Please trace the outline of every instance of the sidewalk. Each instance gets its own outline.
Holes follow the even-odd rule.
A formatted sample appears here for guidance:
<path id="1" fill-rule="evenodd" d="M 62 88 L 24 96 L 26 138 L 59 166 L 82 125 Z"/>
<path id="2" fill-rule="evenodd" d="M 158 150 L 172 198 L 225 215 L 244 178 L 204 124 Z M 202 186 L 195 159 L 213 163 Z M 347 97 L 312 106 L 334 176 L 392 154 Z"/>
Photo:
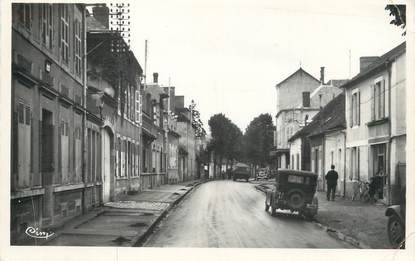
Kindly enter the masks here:
<path id="1" fill-rule="evenodd" d="M 327 201 L 325 192 L 317 192 L 319 203 L 319 208 L 316 220 L 323 225 L 329 228 L 328 232 L 334 233 L 339 232 L 356 240 L 360 247 L 365 248 L 391 248 L 388 241 L 386 228 L 388 219 L 385 215 L 386 206 L 380 203 L 371 204 L 358 201 L 345 200 L 337 196 L 336 201 Z"/>
<path id="2" fill-rule="evenodd" d="M 358 201 L 345 200 L 337 196 L 336 201 L 327 201 L 325 192 L 317 192 L 317 196 L 319 201 L 319 206 L 318 213 L 315 217 L 316 223 L 319 227 L 323 227 L 329 234 L 340 239 L 348 242 L 359 248 L 391 248 L 388 241 L 386 229 L 387 227 L 387 218 L 385 215 L 386 206 L 382 204 L 371 204 Z M 268 184 L 258 184 L 254 187 L 263 192 L 271 186 Z"/>
<path id="3" fill-rule="evenodd" d="M 107 203 L 103 206 L 88 213 L 72 220 L 55 232 L 55 236 L 49 240 L 43 245 L 56 246 L 140 246 L 152 232 L 154 228 L 174 205 L 175 205 L 188 193 L 194 188 L 202 183 L 200 181 L 192 181 L 174 185 L 163 185 L 152 190 L 146 190 L 134 195 L 123 195 L 120 199 L 120 201 Z"/>

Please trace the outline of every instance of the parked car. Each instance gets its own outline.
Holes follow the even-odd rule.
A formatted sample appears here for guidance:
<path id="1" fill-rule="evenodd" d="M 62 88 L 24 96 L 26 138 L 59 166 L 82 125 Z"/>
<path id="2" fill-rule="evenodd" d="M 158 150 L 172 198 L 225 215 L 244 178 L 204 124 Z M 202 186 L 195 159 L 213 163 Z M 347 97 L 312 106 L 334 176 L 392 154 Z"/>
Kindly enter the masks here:
<path id="1" fill-rule="evenodd" d="M 274 188 L 266 191 L 265 207 L 265 211 L 269 211 L 271 207 L 271 215 L 275 215 L 277 209 L 285 210 L 289 210 L 292 212 L 297 211 L 300 215 L 310 219 L 314 217 L 317 213 L 318 207 L 318 200 L 316 194 L 317 178 L 317 174 L 306 171 L 291 170 L 280 169 L 277 172 Z"/>
<path id="2" fill-rule="evenodd" d="M 394 248 L 405 248 L 405 234 L 406 198 L 406 171 L 401 171 L 398 178 L 398 182 L 400 186 L 400 204 L 394 205 L 389 206 L 386 210 L 385 214 L 388 218 L 387 228 L 387 232 L 390 244 Z"/>
<path id="3" fill-rule="evenodd" d="M 268 170 L 265 168 L 261 168 L 261 170 L 260 168 L 256 177 L 256 180 L 261 180 L 268 179 Z"/>
<path id="4" fill-rule="evenodd" d="M 250 169 L 248 165 L 241 163 L 237 163 L 234 168 L 232 172 L 232 176 L 234 181 L 235 181 L 238 179 L 245 179 L 248 183 L 250 176 Z"/>

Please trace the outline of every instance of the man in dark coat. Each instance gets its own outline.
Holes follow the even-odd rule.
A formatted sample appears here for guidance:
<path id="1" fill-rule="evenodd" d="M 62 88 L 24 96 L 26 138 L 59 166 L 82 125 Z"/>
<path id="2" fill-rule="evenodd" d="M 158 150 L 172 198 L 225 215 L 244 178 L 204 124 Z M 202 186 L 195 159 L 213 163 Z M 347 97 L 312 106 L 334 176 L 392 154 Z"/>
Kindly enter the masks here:
<path id="1" fill-rule="evenodd" d="M 330 199 L 330 195 L 331 193 L 331 198 L 333 202 L 335 198 L 336 185 L 337 187 L 338 173 L 334 170 L 336 166 L 332 165 L 331 166 L 331 170 L 327 172 L 325 178 L 327 182 L 327 198 L 328 202 Z"/>

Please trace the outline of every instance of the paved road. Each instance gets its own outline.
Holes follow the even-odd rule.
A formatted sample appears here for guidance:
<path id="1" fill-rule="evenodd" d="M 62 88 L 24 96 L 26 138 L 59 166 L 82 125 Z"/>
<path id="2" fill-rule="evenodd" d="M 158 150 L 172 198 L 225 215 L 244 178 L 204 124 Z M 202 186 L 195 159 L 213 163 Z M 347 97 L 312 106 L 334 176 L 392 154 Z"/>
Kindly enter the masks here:
<path id="1" fill-rule="evenodd" d="M 160 226 L 148 240 L 144 246 L 149 247 L 243 247 L 259 248 L 261 247 L 272 248 L 351 248 L 348 244 L 337 240 L 331 237 L 324 231 L 320 229 L 313 223 L 305 221 L 294 214 L 282 213 L 277 217 L 273 217 L 264 211 L 264 194 L 256 190 L 253 184 L 244 182 L 222 181 L 212 181 L 202 185 L 185 198 L 163 221 Z"/>

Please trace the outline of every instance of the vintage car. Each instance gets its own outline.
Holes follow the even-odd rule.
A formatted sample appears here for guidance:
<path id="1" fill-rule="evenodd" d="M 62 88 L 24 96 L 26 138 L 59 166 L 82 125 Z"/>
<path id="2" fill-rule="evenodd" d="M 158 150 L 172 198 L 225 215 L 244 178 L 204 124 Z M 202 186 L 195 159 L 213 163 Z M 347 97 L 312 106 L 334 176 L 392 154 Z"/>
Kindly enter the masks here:
<path id="1" fill-rule="evenodd" d="M 406 217 L 405 219 L 406 213 L 406 166 L 405 169 L 400 169 L 397 182 L 400 188 L 400 197 L 399 204 L 389 206 L 386 210 L 385 214 L 388 218 L 387 228 L 387 232 L 390 244 L 394 248 L 398 248 L 405 249 L 405 225 Z"/>
<path id="2" fill-rule="evenodd" d="M 234 168 L 232 171 L 232 177 L 235 182 L 238 179 L 245 179 L 248 183 L 250 176 L 250 169 L 248 165 L 242 163 L 239 163 L 235 164 Z"/>
<path id="3" fill-rule="evenodd" d="M 312 219 L 317 214 L 318 206 L 318 200 L 315 194 L 317 182 L 317 174 L 307 171 L 279 169 L 276 175 L 276 180 L 274 188 L 266 191 L 265 210 L 268 211 L 271 207 L 271 213 L 274 217 L 277 209 L 295 211 L 305 218 Z"/>

